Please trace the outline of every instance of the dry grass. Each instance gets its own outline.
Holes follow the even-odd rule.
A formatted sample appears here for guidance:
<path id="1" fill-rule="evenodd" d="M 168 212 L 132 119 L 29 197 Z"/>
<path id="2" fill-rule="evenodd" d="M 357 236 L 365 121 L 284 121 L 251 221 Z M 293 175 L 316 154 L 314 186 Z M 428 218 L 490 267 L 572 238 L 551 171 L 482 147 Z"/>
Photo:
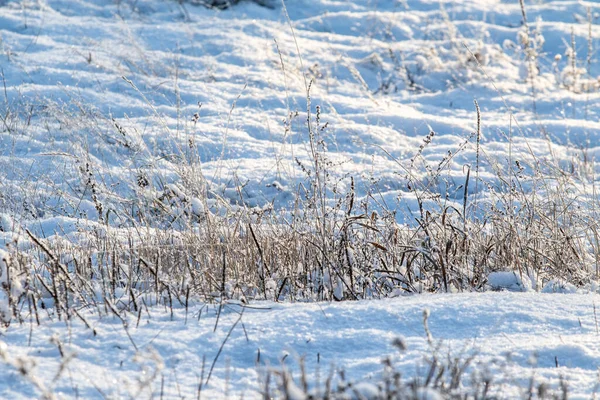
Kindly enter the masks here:
<path id="1" fill-rule="evenodd" d="M 486 119 L 475 103 L 477 129 L 454 150 L 432 165 L 422 154 L 437 137 L 435 131 L 427 135 L 408 163 L 397 161 L 399 183 L 417 201 L 408 223 L 398 223 L 398 211 L 404 204 L 383 204 L 377 201 L 377 183 L 366 189 L 367 196 L 357 198 L 354 176 L 340 176 L 325 144 L 329 125 L 323 122 L 320 107 L 311 107 L 311 82 L 306 82 L 306 121 L 304 129 L 309 161 L 296 160 L 300 178 L 296 182 L 295 203 L 286 209 L 247 208 L 241 184 L 237 181 L 238 206 L 218 195 L 219 191 L 204 177 L 192 134 L 184 145 L 173 145 L 173 151 L 155 155 L 157 159 L 168 159 L 176 168 L 175 186 L 158 164 L 139 165 L 135 156 L 152 151 L 139 139 L 140 133 L 109 115 L 102 115 L 92 106 L 73 101 L 76 111 L 49 101 L 40 113 L 24 99 L 6 99 L 1 129 L 18 143 L 35 125 L 57 120 L 65 135 L 85 129 L 97 143 L 110 148 L 132 166 L 130 175 L 117 178 L 109 174 L 81 143 L 74 141 L 72 152 L 53 156 L 75 159 L 61 178 L 47 178 L 46 187 L 61 186 L 52 180 L 68 180 L 72 193 L 39 194 L 38 183 L 25 177 L 19 185 L 0 183 L 0 206 L 12 217 L 10 230 L 20 234 L 18 241 L 7 244 L 7 277 L 1 277 L 9 304 L 2 320 L 23 319 L 24 310 L 53 307 L 58 317 L 70 318 L 80 306 L 138 310 L 142 304 L 186 305 L 190 296 L 212 302 L 231 298 L 285 301 L 337 301 L 388 297 L 408 293 L 488 290 L 487 278 L 494 271 L 512 271 L 538 291 L 551 281 L 588 288 L 598 279 L 600 254 L 596 196 L 589 160 L 564 166 L 553 160 L 539 159 L 532 150 L 527 159 L 515 160 L 510 150 L 506 161 L 497 161 L 487 154 L 486 143 L 481 140 L 481 125 Z M 50 203 L 50 197 L 68 200 L 59 206 L 45 208 L 47 213 L 76 215 L 85 201 L 98 216 L 93 222 L 83 216 L 76 233 L 45 239 L 43 232 L 28 232 L 20 222 L 39 218 L 32 203 Z M 454 160 L 464 152 L 475 152 L 474 164 L 465 168 L 461 185 L 447 178 Z M 525 24 L 522 52 L 534 66 L 539 54 L 531 38 L 534 30 Z M 151 103 L 146 99 L 158 126 L 171 136 L 175 136 Z M 463 62 L 484 72 L 476 52 Z M 495 176 L 480 176 L 481 163 Z M 533 103 L 538 95 L 531 75 Z M 289 116 L 303 113 L 289 109 Z M 509 150 L 514 139 L 509 131 Z M 511 124 L 519 125 L 511 113 Z"/>
<path id="2" fill-rule="evenodd" d="M 340 194 L 339 181 L 319 136 L 325 130 L 318 117 L 311 128 L 312 164 L 301 166 L 305 176 L 298 190 L 296 207 L 286 210 L 258 209 L 226 204 L 225 200 L 201 198 L 206 182 L 203 177 L 178 188 L 147 179 L 142 186 L 135 175 L 129 186 L 140 194 L 119 211 L 120 227 L 111 226 L 110 206 L 105 206 L 103 191 L 89 166 L 83 168 L 83 183 L 100 218 L 79 231 L 78 237 L 44 239 L 25 229 L 27 241 L 7 245 L 10 276 L 4 287 L 11 299 L 12 316 L 20 319 L 26 303 L 53 305 L 58 316 L 73 316 L 72 310 L 82 306 L 104 307 L 104 301 L 117 308 L 137 309 L 142 304 L 184 305 L 190 295 L 211 302 L 232 298 L 284 301 L 337 301 L 394 296 L 404 293 L 469 291 L 485 290 L 488 275 L 495 271 L 513 271 L 538 290 L 553 280 L 584 287 L 597 279 L 598 239 L 595 201 L 582 193 L 576 175 L 535 159 L 530 163 L 522 162 L 511 168 L 497 167 L 495 180 L 484 180 L 467 168 L 458 201 L 449 201 L 445 193 L 439 191 L 449 160 L 444 160 L 435 168 L 414 163 L 411 170 L 401 171 L 417 201 L 414 224 L 398 224 L 394 207 L 376 210 L 368 200 L 356 200 L 353 177 L 347 177 L 349 190 Z M 189 179 L 194 165 L 181 165 L 181 180 Z M 484 202 L 472 188 L 478 186 L 491 195 Z M 161 196 L 149 199 L 143 192 L 151 185 Z M 427 179 L 413 179 L 418 168 L 425 168 Z M 464 145 L 480 145 L 476 131 Z M 22 291 L 11 293 L 11 282 L 18 281 Z M 433 133 L 424 140 L 424 146 L 436 139 Z"/>

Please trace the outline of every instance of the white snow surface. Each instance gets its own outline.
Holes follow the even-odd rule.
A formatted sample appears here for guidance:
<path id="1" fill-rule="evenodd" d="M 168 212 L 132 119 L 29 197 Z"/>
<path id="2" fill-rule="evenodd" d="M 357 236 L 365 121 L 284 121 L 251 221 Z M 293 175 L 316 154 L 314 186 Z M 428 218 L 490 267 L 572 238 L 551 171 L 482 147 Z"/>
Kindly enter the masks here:
<path id="1" fill-rule="evenodd" d="M 177 187 L 198 213 L 201 209 L 197 197 L 217 198 L 224 203 L 262 207 L 272 204 L 277 208 L 293 205 L 299 183 L 306 178 L 295 159 L 309 166 L 306 89 L 309 84 L 313 125 L 319 105 L 323 139 L 340 194 L 349 188 L 349 176 L 355 177 L 358 199 L 377 192 L 373 207 L 396 208 L 399 221 L 412 221 L 417 208 L 414 193 L 407 188 L 407 175 L 453 201 L 461 202 L 468 165 L 492 186 L 468 187 L 484 200 L 487 189 L 500 190 L 500 179 L 517 160 L 524 171 L 559 168 L 581 180 L 581 195 L 591 192 L 589 182 L 597 175 L 599 71 L 595 53 L 600 33 L 596 28 L 600 7 L 599 3 L 564 0 L 526 2 L 529 34 L 525 35 L 518 1 L 376 1 L 288 0 L 286 15 L 280 1 L 272 0 L 270 9 L 245 0 L 225 11 L 209 10 L 186 1 L 6 0 L 0 2 L 0 62 L 3 78 L 3 119 L 0 129 L 0 192 L 11 211 L 0 218 L 3 233 L 24 225 L 41 236 L 65 235 L 99 219 L 94 195 L 115 226 L 126 224 L 132 198 L 157 199 L 163 189 Z M 481 108 L 480 158 L 477 154 L 475 99 Z M 432 142 L 419 149 L 430 131 L 435 132 Z M 138 177 L 151 183 L 146 189 L 137 188 Z M 1 240 L 11 240 L 15 234 L 2 233 Z M 521 184 L 526 191 L 530 185 L 524 177 Z M 87 186 L 96 185 L 95 195 Z"/>
<path id="2" fill-rule="evenodd" d="M 64 398 L 102 398 L 159 397 L 161 392 L 164 398 L 196 398 L 201 375 L 205 379 L 221 345 L 222 352 L 216 362 L 209 383 L 202 388 L 202 398 L 259 398 L 266 370 L 286 367 L 299 386 L 299 360 L 303 359 L 313 390 L 319 378 L 322 385 L 331 371 L 344 370 L 347 378 L 365 393 L 372 391 L 383 371 L 383 358 L 389 357 L 393 366 L 402 372 L 403 379 L 420 374 L 425 377 L 428 366 L 426 360 L 436 353 L 441 360 L 449 355 L 464 359 L 475 356 L 465 380 L 467 385 L 470 374 L 489 375 L 500 390 L 499 398 L 515 398 L 525 393 L 532 377 L 536 385 L 544 383 L 556 388 L 562 378 L 569 386 L 569 398 L 590 398 L 597 388 L 600 363 L 600 344 L 595 308 L 600 299 L 597 294 L 555 294 L 491 292 L 481 294 L 418 295 L 379 301 L 280 304 L 269 302 L 257 302 L 243 312 L 240 322 L 231 330 L 239 317 L 241 308 L 237 303 L 224 306 L 215 331 L 217 307 L 197 304 L 188 309 L 187 322 L 184 308 L 175 309 L 172 318 L 169 310 L 158 308 L 143 312 L 138 325 L 136 313 L 127 315 L 129 339 L 121 321 L 112 315 L 100 317 L 88 312 L 83 314 L 97 334 L 75 318 L 68 324 L 43 317 L 41 327 L 31 327 L 29 321 L 2 330 L 1 343 L 9 361 L 24 363 L 43 386 Z M 0 369 L 0 397 L 14 399 L 34 398 L 40 393 L 12 367 L 4 364 Z M 430 312 L 428 324 L 433 340 L 429 344 L 423 323 L 423 310 Z M 59 377 L 55 379 L 61 360 L 72 357 Z M 391 343 L 400 337 L 407 349 L 402 352 Z M 157 377 L 145 388 L 141 383 L 155 372 Z M 64 358 L 57 349 L 60 341 Z"/>
<path id="3" fill-rule="evenodd" d="M 247 207 L 292 205 L 297 185 L 304 177 L 296 161 L 307 162 L 306 85 L 310 82 L 313 119 L 320 105 L 324 142 L 339 177 L 355 176 L 359 198 L 376 184 L 379 203 L 398 208 L 398 219 L 411 221 L 416 208 L 413 193 L 406 188 L 405 170 L 427 182 L 427 171 L 444 164 L 443 179 L 432 181 L 451 201 L 461 198 L 466 168 L 481 162 L 479 172 L 493 190 L 500 185 L 497 172 L 516 159 L 526 171 L 540 164 L 576 173 L 585 195 L 598 172 L 600 98 L 597 63 L 599 3 L 579 1 L 526 1 L 531 50 L 536 50 L 538 67 L 531 69 L 522 44 L 522 14 L 518 1 L 360 0 L 288 0 L 287 15 L 278 1 L 272 9 L 244 1 L 225 11 L 210 10 L 187 2 L 148 0 L 0 0 L 0 244 L 23 238 L 22 226 L 42 237 L 65 236 L 95 224 L 100 216 L 89 187 L 93 179 L 99 201 L 112 211 L 108 223 L 121 227 L 132 196 L 159 197 L 158 182 L 176 197 L 188 200 L 197 216 L 220 202 L 241 203 L 239 185 Z M 265 369 L 286 366 L 298 377 L 298 360 L 303 357 L 311 382 L 323 381 L 332 368 L 340 368 L 367 393 L 382 370 L 382 359 L 388 356 L 405 377 L 419 375 L 431 355 L 476 356 L 472 370 L 490 374 L 501 386 L 501 397 L 512 398 L 524 392 L 531 378 L 557 387 L 562 378 L 569 384 L 570 398 L 590 398 L 599 383 L 600 347 L 595 294 L 500 293 L 407 296 L 388 300 L 320 304 L 252 303 L 225 341 L 241 310 L 240 305 L 227 304 L 216 325 L 216 308 L 196 304 L 187 312 L 177 308 L 173 315 L 158 306 L 138 315 L 127 315 L 128 329 L 118 318 L 81 310 L 97 334 L 75 317 L 67 324 L 41 310 L 41 324 L 14 321 L 0 332 L 0 399 L 39 398 L 45 389 L 65 398 L 124 398 L 137 397 L 194 398 L 221 346 L 210 381 L 202 390 L 202 398 L 258 398 Z M 478 161 L 474 136 L 477 122 L 474 99 L 481 107 L 481 157 Z M 431 344 L 423 328 L 423 310 L 430 310 Z M 524 284 L 498 274 L 499 289 Z M 577 289 L 554 281 L 545 290 L 571 292 Z M 401 353 L 391 342 L 401 336 L 408 349 Z M 152 184 L 143 190 L 133 184 L 141 176 Z M 432 129 L 437 134 L 421 151 L 423 140 Z M 595 53 L 587 58 L 588 37 Z M 342 192 L 349 181 L 340 179 Z"/>

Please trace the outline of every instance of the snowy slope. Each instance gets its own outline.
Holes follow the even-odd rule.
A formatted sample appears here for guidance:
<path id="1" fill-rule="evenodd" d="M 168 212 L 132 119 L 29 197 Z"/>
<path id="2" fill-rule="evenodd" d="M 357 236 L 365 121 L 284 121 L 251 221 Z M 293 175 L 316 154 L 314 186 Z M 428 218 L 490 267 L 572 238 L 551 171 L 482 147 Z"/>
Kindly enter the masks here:
<path id="1" fill-rule="evenodd" d="M 292 1 L 286 6 L 297 43 L 280 4 L 271 9 L 244 2 L 226 11 L 215 11 L 185 3 L 149 0 L 108 4 L 103 1 L 4 1 L 0 21 L 5 100 L 2 106 L 11 110 L 4 123 L 0 151 L 2 187 L 13 220 L 26 223 L 46 237 L 57 231 L 73 232 L 81 217 L 98 220 L 98 211 L 85 185 L 88 170 L 93 171 L 98 200 L 117 215 L 129 209 L 131 196 L 159 197 L 149 189 L 141 195 L 136 183 L 143 178 L 158 187 L 177 182 L 193 197 L 204 191 L 233 203 L 241 202 L 236 186 L 242 184 L 245 204 L 252 206 L 274 203 L 276 207 L 293 205 L 297 184 L 305 178 L 295 159 L 307 162 L 306 85 L 310 82 L 313 118 L 320 105 L 322 124 L 329 123 L 322 136 L 337 177 L 355 177 L 358 196 L 376 190 L 387 207 L 397 207 L 399 220 L 409 219 L 415 210 L 414 195 L 406 186 L 406 174 L 438 187 L 452 199 L 461 197 L 466 165 L 476 166 L 475 132 L 477 121 L 474 99 L 481 108 L 480 174 L 495 187 L 510 161 L 519 161 L 525 170 L 560 168 L 593 177 L 597 150 L 598 70 L 594 49 L 600 34 L 596 28 L 589 31 L 588 16 L 595 25 L 600 7 L 595 3 L 560 1 L 527 3 L 529 40 L 526 48 L 519 2 L 483 1 L 450 2 L 426 1 Z M 432 129 L 436 135 L 421 152 L 419 147 Z M 433 179 L 430 172 L 442 165 L 444 174 Z M 348 189 L 348 178 L 339 181 L 340 190 Z M 533 89 L 527 78 L 537 74 Z"/>
<path id="2" fill-rule="evenodd" d="M 598 49 L 600 4 L 580 1 L 525 1 L 527 25 L 518 1 L 340 0 L 291 0 L 268 9 L 246 1 L 222 12 L 175 0 L 0 0 L 0 246 L 41 254 L 24 229 L 66 247 L 79 241 L 82 231 L 102 236 L 110 228 L 139 228 L 134 210 L 170 197 L 187 200 L 195 217 L 237 204 L 263 209 L 290 210 L 307 178 L 301 167 L 311 163 L 307 114 L 307 88 L 310 94 L 310 110 L 338 193 L 346 193 L 353 177 L 357 198 L 366 208 L 394 210 L 397 221 L 412 223 L 419 207 L 409 183 L 418 182 L 441 197 L 445 206 L 461 209 L 467 171 L 480 175 L 479 184 L 468 186 L 471 197 L 491 206 L 513 172 L 525 193 L 551 190 L 570 195 L 566 204 L 592 208 L 600 147 Z M 228 305 L 216 324 L 215 308 L 194 302 L 185 324 L 185 311 L 177 308 L 173 317 L 156 305 L 139 315 L 127 314 L 128 328 L 106 308 L 79 310 L 98 334 L 94 335 L 77 317 L 68 325 L 41 309 L 41 325 L 15 319 L 0 335 L 0 398 L 33 398 L 52 393 L 69 398 L 138 397 L 195 398 L 231 328 L 235 325 L 202 395 L 205 399 L 230 396 L 258 397 L 266 368 L 289 365 L 298 379 L 298 359 L 304 357 L 311 382 L 324 381 L 332 366 L 344 369 L 349 380 L 378 383 L 386 355 L 407 380 L 428 368 L 426 357 L 476 356 L 470 372 L 491 375 L 504 399 L 523 394 L 532 376 L 557 388 L 563 378 L 572 398 L 588 398 L 596 391 L 600 359 L 594 294 L 474 293 L 328 304 L 254 302 L 237 324 L 239 305 Z M 490 279 L 491 287 L 509 287 L 515 283 L 501 281 L 513 272 Z M 431 343 L 423 327 L 423 310 L 430 309 Z M 408 348 L 401 354 L 391 341 L 402 336 Z M 547 173 L 552 177 L 539 187 L 533 178 Z M 596 241 L 587 230 L 574 235 Z M 10 311 L 2 291 L 2 314 Z M 569 180 L 568 190 L 559 184 L 557 177 Z M 480 133 L 474 99 L 480 108 Z M 3 271 L 0 283 L 11 286 Z M 577 262 L 599 262 L 584 256 Z M 28 315 L 25 300 L 20 315 Z"/>

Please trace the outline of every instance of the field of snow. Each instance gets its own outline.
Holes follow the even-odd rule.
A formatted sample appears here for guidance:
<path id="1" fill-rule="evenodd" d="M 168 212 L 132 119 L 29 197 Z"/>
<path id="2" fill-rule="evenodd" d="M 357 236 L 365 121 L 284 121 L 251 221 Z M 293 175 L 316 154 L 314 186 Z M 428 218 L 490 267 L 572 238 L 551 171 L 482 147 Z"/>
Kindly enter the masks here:
<path id="1" fill-rule="evenodd" d="M 526 397 L 545 381 L 554 391 L 566 384 L 571 398 L 589 398 L 598 391 L 600 359 L 596 310 L 600 261 L 600 230 L 595 179 L 599 171 L 600 125 L 599 3 L 563 0 L 289 0 L 241 1 L 218 10 L 199 0 L 0 0 L 0 321 L 0 398 L 178 398 L 259 397 L 267 386 L 274 396 L 303 397 L 299 360 L 304 360 L 309 391 L 317 394 L 333 369 L 336 384 L 356 383 L 336 394 L 369 398 L 393 368 L 422 399 L 448 395 L 448 387 L 426 390 L 442 381 L 426 380 L 430 367 L 468 365 L 454 393 L 477 389 L 491 376 L 491 392 L 501 398 Z M 404 296 L 416 292 L 479 292 L 489 290 L 527 291 Z M 430 309 L 429 334 L 422 314 Z M 358 300 L 338 303 L 315 300 Z"/>
<path id="2" fill-rule="evenodd" d="M 184 309 L 176 309 L 173 314 L 159 309 L 126 316 L 127 332 L 121 320 L 112 316 L 85 315 L 92 330 L 78 320 L 71 323 L 43 321 L 43 329 L 30 326 L 30 322 L 10 327 L 2 336 L 0 355 L 9 363 L 0 369 L 0 397 L 8 399 L 36 398 L 45 391 L 61 398 L 215 398 L 260 398 L 269 372 L 273 383 L 279 379 L 273 371 L 288 370 L 295 385 L 301 387 L 300 359 L 304 364 L 310 391 L 317 394 L 331 375 L 339 382 L 339 370 L 367 399 L 381 381 L 386 356 L 394 369 L 401 372 L 405 382 L 416 376 L 425 381 L 433 357 L 438 357 L 441 366 L 450 357 L 457 358 L 459 368 L 469 359 L 469 370 L 460 387 L 490 379 L 494 398 L 526 398 L 531 385 L 536 396 L 541 383 L 557 389 L 562 379 L 569 388 L 569 398 L 590 398 L 598 392 L 600 352 L 595 304 L 599 299 L 597 295 L 554 295 L 530 293 L 486 293 L 482 294 L 424 295 L 377 301 L 346 302 L 331 304 L 282 304 L 259 302 L 244 311 L 235 303 L 224 306 L 215 331 L 217 308 L 196 305 L 189 308 L 187 317 Z M 423 325 L 423 310 L 429 310 L 430 343 Z M 392 343 L 399 338 L 407 348 L 402 351 Z M 209 377 L 209 372 L 221 346 L 222 350 Z M 350 388 L 346 394 L 359 398 Z M 20 377 L 20 367 L 27 372 Z M 272 397 L 279 393 L 271 388 Z"/>

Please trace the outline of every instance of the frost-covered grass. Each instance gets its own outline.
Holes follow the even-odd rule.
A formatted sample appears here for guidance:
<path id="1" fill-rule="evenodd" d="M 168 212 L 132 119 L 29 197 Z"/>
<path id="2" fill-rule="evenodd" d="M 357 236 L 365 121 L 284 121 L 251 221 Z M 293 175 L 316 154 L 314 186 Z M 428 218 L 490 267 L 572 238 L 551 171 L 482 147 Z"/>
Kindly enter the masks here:
<path id="1" fill-rule="evenodd" d="M 300 302 L 380 299 L 416 293 L 479 292 L 490 290 L 597 293 L 600 256 L 597 180 L 599 72 L 597 61 L 599 5 L 593 3 L 562 1 L 385 1 L 242 1 L 238 2 L 154 1 L 0 1 L 0 246 L 0 315 L 5 326 L 40 320 L 45 313 L 60 321 L 77 320 L 91 328 L 86 312 L 118 316 L 160 306 L 174 312 L 198 301 L 216 306 L 235 299 L 249 305 L 255 301 Z"/>

